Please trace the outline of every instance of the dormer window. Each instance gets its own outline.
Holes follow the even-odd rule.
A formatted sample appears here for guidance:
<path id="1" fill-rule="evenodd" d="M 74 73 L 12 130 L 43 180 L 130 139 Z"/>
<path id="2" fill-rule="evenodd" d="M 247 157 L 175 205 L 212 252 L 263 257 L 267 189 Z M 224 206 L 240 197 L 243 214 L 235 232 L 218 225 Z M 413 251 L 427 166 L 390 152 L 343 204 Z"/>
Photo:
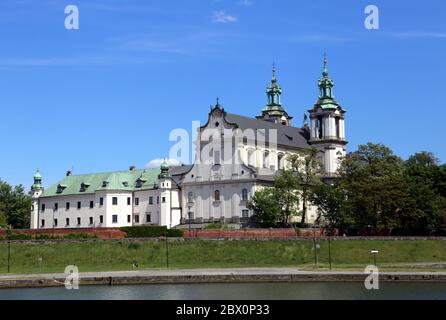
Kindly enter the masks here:
<path id="1" fill-rule="evenodd" d="M 122 182 L 122 183 L 124 187 L 128 187 L 128 183 L 129 182 L 126 181 Z"/>
<path id="2" fill-rule="evenodd" d="M 65 188 L 67 187 L 66 185 L 58 184 L 57 189 L 56 193 L 57 192 L 58 193 L 62 193 Z"/>
<path id="3" fill-rule="evenodd" d="M 90 184 L 82 182 L 80 188 L 80 192 L 85 192 L 90 185 Z"/>
<path id="4" fill-rule="evenodd" d="M 104 186 L 104 188 L 108 186 L 108 181 L 103 181 L 102 186 L 103 188 Z"/>
<path id="5" fill-rule="evenodd" d="M 139 177 L 136 181 L 136 186 L 137 188 L 141 188 L 146 181 L 145 179 L 142 179 L 142 177 Z"/>

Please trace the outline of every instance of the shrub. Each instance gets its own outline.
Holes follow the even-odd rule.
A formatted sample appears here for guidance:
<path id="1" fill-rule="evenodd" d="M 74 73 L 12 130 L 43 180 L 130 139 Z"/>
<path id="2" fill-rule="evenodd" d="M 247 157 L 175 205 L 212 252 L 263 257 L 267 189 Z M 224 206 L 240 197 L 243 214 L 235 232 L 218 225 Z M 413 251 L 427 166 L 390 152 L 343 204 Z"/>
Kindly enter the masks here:
<path id="1" fill-rule="evenodd" d="M 34 239 L 39 240 L 48 240 L 57 239 L 61 239 L 61 237 L 59 236 L 44 234 L 40 234 L 42 235 L 36 235 L 34 238 Z"/>
<path id="2" fill-rule="evenodd" d="M 11 234 L 8 236 L 9 240 L 31 240 L 32 238 L 32 236 L 28 234 L 24 234 L 18 233 L 20 234 Z"/>
<path id="3" fill-rule="evenodd" d="M 126 233 L 126 238 L 146 238 L 166 236 L 171 237 L 182 237 L 183 233 L 181 230 L 173 229 L 168 229 L 164 226 L 135 226 L 131 227 L 123 227 L 119 228 Z"/>
<path id="4" fill-rule="evenodd" d="M 139 243 L 131 242 L 130 244 L 129 242 L 128 249 L 132 249 L 136 250 L 140 248 L 141 245 Z"/>
<path id="5" fill-rule="evenodd" d="M 219 223 L 221 222 L 217 223 L 211 223 L 206 226 L 205 229 L 238 229 L 240 225 L 238 224 L 237 224 Z"/>
<path id="6" fill-rule="evenodd" d="M 169 237 L 183 237 L 183 231 L 179 229 L 169 229 L 167 230 L 168 236 Z"/>
<path id="7" fill-rule="evenodd" d="M 94 234 L 80 233 L 71 233 L 63 236 L 64 239 L 83 239 L 96 238 L 98 237 Z"/>
<path id="8" fill-rule="evenodd" d="M 205 228 L 206 229 L 221 229 L 225 226 L 221 223 L 212 223 L 208 224 Z"/>

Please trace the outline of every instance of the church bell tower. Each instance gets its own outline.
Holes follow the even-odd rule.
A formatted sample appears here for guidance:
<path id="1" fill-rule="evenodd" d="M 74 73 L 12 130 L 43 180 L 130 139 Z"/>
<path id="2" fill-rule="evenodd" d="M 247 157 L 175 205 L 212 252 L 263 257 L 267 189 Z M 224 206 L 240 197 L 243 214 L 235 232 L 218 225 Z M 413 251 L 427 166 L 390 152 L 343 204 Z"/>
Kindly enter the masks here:
<path id="1" fill-rule="evenodd" d="M 341 160 L 346 154 L 346 146 L 347 142 L 345 136 L 345 127 L 344 123 L 346 111 L 340 106 L 334 98 L 333 89 L 334 85 L 334 81 L 329 77 L 327 67 L 327 60 L 325 55 L 322 76 L 317 83 L 320 91 L 318 99 L 312 109 L 308 110 L 310 115 L 311 124 L 310 129 L 310 137 L 309 144 L 318 150 L 318 158 L 322 163 L 326 178 L 336 178 Z"/>
<path id="2" fill-rule="evenodd" d="M 37 229 L 38 227 L 39 204 L 39 198 L 42 194 L 44 189 L 42 183 L 42 177 L 38 169 L 37 170 L 34 175 L 34 182 L 31 188 L 30 194 L 32 198 L 31 217 L 30 228 L 33 229 Z"/>

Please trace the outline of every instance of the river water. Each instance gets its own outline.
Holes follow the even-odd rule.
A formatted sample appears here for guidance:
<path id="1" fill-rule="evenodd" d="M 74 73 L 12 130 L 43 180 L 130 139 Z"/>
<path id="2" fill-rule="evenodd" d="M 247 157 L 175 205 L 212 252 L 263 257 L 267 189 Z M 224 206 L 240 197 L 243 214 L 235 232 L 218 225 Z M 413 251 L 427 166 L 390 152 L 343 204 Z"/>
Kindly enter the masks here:
<path id="1" fill-rule="evenodd" d="M 148 299 L 191 300 L 196 299 L 200 300 L 215 299 L 221 300 L 256 299 L 280 300 L 293 299 L 358 299 L 362 300 L 373 299 L 437 299 L 446 300 L 446 283 L 437 283 L 381 282 L 379 290 L 366 290 L 363 283 L 357 282 L 302 282 L 298 283 L 262 283 L 186 284 L 138 285 L 114 286 L 80 286 L 78 290 L 68 290 L 63 287 L 47 288 L 13 289 L 0 289 L 0 299 L 48 299 L 52 300 L 91 299 L 99 300 L 132 299 L 144 300 Z"/>

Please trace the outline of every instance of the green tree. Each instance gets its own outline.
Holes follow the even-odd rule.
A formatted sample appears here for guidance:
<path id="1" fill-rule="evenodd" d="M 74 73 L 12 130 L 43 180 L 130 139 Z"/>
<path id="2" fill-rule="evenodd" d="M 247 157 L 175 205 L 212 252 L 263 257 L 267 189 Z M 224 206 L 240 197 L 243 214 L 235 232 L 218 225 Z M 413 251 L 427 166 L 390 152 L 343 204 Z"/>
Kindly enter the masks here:
<path id="1" fill-rule="evenodd" d="M 410 192 L 411 196 L 415 201 L 418 212 L 417 220 L 414 221 L 413 228 L 428 233 L 433 233 L 444 225 L 446 219 L 445 200 L 445 194 L 446 176 L 443 170 L 443 166 L 440 166 L 438 160 L 432 153 L 423 151 L 410 156 L 405 163 L 405 170 L 406 178 L 410 186 Z"/>
<path id="2" fill-rule="evenodd" d="M 341 179 L 340 186 L 346 196 L 350 213 L 354 226 L 358 228 L 371 227 L 391 230 L 397 228 L 406 228 L 420 214 L 416 207 L 415 201 L 411 198 L 409 185 L 404 175 L 404 162 L 387 147 L 381 144 L 368 143 L 367 145 L 360 145 L 357 151 L 343 161 L 340 170 Z"/>
<path id="3" fill-rule="evenodd" d="M 291 170 L 283 170 L 274 180 L 272 187 L 268 187 L 256 192 L 252 198 L 248 201 L 247 206 L 250 209 L 254 211 L 256 217 L 262 225 L 267 227 L 280 226 L 284 227 L 290 224 L 291 217 L 299 215 L 299 197 L 297 179 Z"/>
<path id="4" fill-rule="evenodd" d="M 280 211 L 279 219 L 282 226 L 288 226 L 290 222 L 290 218 L 299 215 L 299 183 L 293 171 L 289 170 L 283 170 L 280 175 L 275 178 L 273 185 L 273 193 L 276 200 L 278 204 Z"/>
<path id="5" fill-rule="evenodd" d="M 274 192 L 273 188 L 263 188 L 255 193 L 247 203 L 247 208 L 253 210 L 255 217 L 258 221 L 263 227 L 275 227 L 279 219 L 280 211 L 279 205 Z"/>
<path id="6" fill-rule="evenodd" d="M 22 185 L 20 185 L 13 187 L 4 181 L 0 180 L 0 224 L 6 225 L 10 225 L 16 229 L 25 228 L 29 228 L 30 224 L 30 210 L 32 201 L 30 196 L 26 194 L 24 189 Z"/>
<path id="7" fill-rule="evenodd" d="M 312 195 L 312 189 L 316 186 L 321 184 L 321 175 L 322 171 L 321 164 L 316 156 L 317 150 L 313 148 L 302 156 L 292 155 L 289 159 L 291 163 L 291 169 L 296 180 L 295 183 L 302 202 L 301 224 L 304 225 L 306 221 L 307 211 L 309 201 Z"/>
<path id="8" fill-rule="evenodd" d="M 312 192 L 310 196 L 310 200 L 312 204 L 318 207 L 319 214 L 316 221 L 322 221 L 326 223 L 329 228 L 338 228 L 342 229 L 347 228 L 353 224 L 353 220 L 351 215 L 351 211 L 348 204 L 346 192 L 337 183 L 331 184 L 319 183 L 312 188 Z"/>

